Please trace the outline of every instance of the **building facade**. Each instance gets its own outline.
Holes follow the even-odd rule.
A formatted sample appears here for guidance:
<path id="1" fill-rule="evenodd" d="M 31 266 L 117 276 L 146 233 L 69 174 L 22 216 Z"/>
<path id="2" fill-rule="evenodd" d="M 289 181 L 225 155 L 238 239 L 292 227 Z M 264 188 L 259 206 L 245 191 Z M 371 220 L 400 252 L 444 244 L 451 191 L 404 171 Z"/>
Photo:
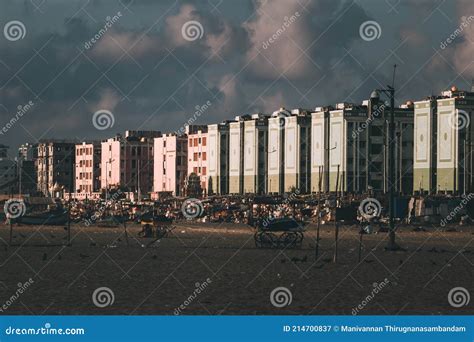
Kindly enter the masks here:
<path id="1" fill-rule="evenodd" d="M 64 192 L 74 192 L 74 174 L 75 152 L 75 141 L 63 140 L 43 140 L 38 143 L 38 156 L 36 162 L 37 184 L 37 190 L 48 197 L 55 197 Z"/>
<path id="2" fill-rule="evenodd" d="M 208 195 L 213 194 L 228 194 L 229 190 L 229 126 L 230 122 L 227 121 L 219 124 L 208 125 L 208 171 L 209 175 L 208 180 Z"/>
<path id="3" fill-rule="evenodd" d="M 101 188 L 101 142 L 84 142 L 80 144 L 76 144 L 75 149 L 76 160 L 75 165 L 75 198 L 83 199 L 91 197 L 93 193 L 98 193 Z"/>
<path id="4" fill-rule="evenodd" d="M 413 188 L 415 193 L 424 194 L 433 194 L 437 192 L 436 164 L 437 162 L 437 98 L 433 97 L 422 101 L 415 102 L 414 115 L 414 149 L 413 172 Z"/>
<path id="5" fill-rule="evenodd" d="M 454 87 L 450 90 L 442 93 L 442 98 L 437 100 L 437 148 L 436 179 L 438 192 L 443 192 L 457 194 L 464 194 L 473 191 L 473 165 L 474 161 L 473 150 L 473 136 L 474 132 L 472 123 L 474 108 L 474 92 L 462 91 Z"/>
<path id="6" fill-rule="evenodd" d="M 8 158 L 8 151 L 9 147 L 5 145 L 0 144 L 0 194 L 6 194 L 17 193 L 18 189 L 17 188 L 17 164 L 15 161 Z"/>
<path id="7" fill-rule="evenodd" d="M 329 191 L 329 157 L 330 149 L 328 148 L 329 144 L 330 131 L 329 130 L 329 119 L 331 107 L 317 107 L 311 115 L 311 192 L 325 192 Z"/>
<path id="8" fill-rule="evenodd" d="M 180 136 L 174 134 L 165 134 L 161 137 L 154 139 L 154 149 L 155 153 L 154 168 L 154 184 L 153 188 L 154 192 L 169 192 L 176 196 L 185 196 L 185 186 L 188 173 L 188 139 L 186 135 Z"/>
<path id="9" fill-rule="evenodd" d="M 344 103 L 336 104 L 336 109 L 330 111 L 329 118 L 328 139 L 322 139 L 322 143 L 328 141 L 324 148 L 329 153 L 328 178 L 328 189 L 332 192 L 339 192 L 343 191 L 352 192 L 363 192 L 367 190 L 366 175 L 366 147 L 367 149 L 366 139 L 367 130 L 362 128 L 363 124 L 367 122 L 367 107 L 359 105 Z M 358 135 L 353 133 L 361 131 Z"/>
<path id="10" fill-rule="evenodd" d="M 207 195 L 208 185 L 208 168 L 207 164 L 208 144 L 208 139 L 207 126 L 186 126 L 186 132 L 188 141 L 187 154 L 188 152 L 187 165 L 187 172 L 186 179 L 194 172 L 200 179 L 200 184 L 204 195 Z"/>
<path id="11" fill-rule="evenodd" d="M 291 116 L 291 112 L 281 107 L 280 109 L 272 113 L 271 117 L 268 120 L 268 182 L 267 187 L 269 193 L 276 194 L 280 194 L 284 192 L 285 156 L 285 118 Z"/>
<path id="12" fill-rule="evenodd" d="M 154 165 L 153 150 L 154 138 L 162 135 L 157 131 L 147 131 L 147 136 L 141 136 L 139 130 L 136 136 L 134 131 L 127 131 L 124 138 L 120 135 L 106 140 L 101 143 L 101 188 L 105 190 L 106 194 L 111 188 L 120 189 L 123 191 L 136 193 L 139 197 L 152 191 L 153 189 L 153 171 Z"/>
<path id="13" fill-rule="evenodd" d="M 235 122 L 231 122 L 229 125 L 229 194 L 242 194 L 243 192 L 244 179 L 243 175 L 244 165 L 244 148 L 243 150 L 244 142 L 244 121 L 250 117 L 248 116 L 239 116 L 235 118 Z"/>
<path id="14" fill-rule="evenodd" d="M 295 109 L 291 111 L 291 116 L 285 118 L 284 135 L 284 188 L 285 192 L 290 192 L 297 190 L 301 193 L 309 193 L 311 190 L 310 180 L 311 170 L 311 156 L 310 152 L 311 142 L 311 117 L 308 110 Z"/>
<path id="15" fill-rule="evenodd" d="M 259 113 L 251 115 L 250 119 L 244 121 L 243 166 L 243 193 L 253 193 L 262 194 L 267 192 L 267 175 L 268 127 L 268 116 Z"/>
<path id="16" fill-rule="evenodd" d="M 368 105 L 367 155 L 367 184 L 373 189 L 384 193 L 388 192 L 390 188 L 389 177 L 389 151 L 388 147 L 391 143 L 395 150 L 395 162 L 393 166 L 393 170 L 395 177 L 395 181 L 394 188 L 395 192 L 403 194 L 411 194 L 413 191 L 413 176 L 414 108 L 413 103 L 409 101 L 399 107 L 394 108 L 395 134 L 395 141 L 390 141 L 389 129 L 389 125 L 391 109 L 385 102 L 381 101 L 378 92 L 374 91 L 371 96 L 370 100 L 363 102 Z"/>
<path id="17" fill-rule="evenodd" d="M 37 192 L 37 175 L 36 171 L 35 162 L 37 158 L 38 148 L 37 144 L 26 143 L 19 146 L 18 157 L 18 183 L 19 194 L 27 194 L 32 195 Z"/>

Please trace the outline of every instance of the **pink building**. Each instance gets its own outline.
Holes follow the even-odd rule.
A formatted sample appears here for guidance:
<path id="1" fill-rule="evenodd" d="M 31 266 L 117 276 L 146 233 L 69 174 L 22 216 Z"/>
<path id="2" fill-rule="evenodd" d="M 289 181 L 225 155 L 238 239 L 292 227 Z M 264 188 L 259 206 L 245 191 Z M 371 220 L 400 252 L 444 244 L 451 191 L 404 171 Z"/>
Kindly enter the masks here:
<path id="1" fill-rule="evenodd" d="M 102 142 L 101 146 L 102 152 L 101 156 L 102 160 L 101 169 L 101 185 L 102 189 L 121 188 L 123 191 L 136 193 L 142 196 L 152 191 L 153 181 L 153 138 L 157 136 L 161 136 L 161 132 L 148 131 L 144 132 L 138 131 L 127 131 L 124 138 L 119 135 Z"/>
<path id="2" fill-rule="evenodd" d="M 187 176 L 193 173 L 197 174 L 200 178 L 201 182 L 201 187 L 203 190 L 204 195 L 206 195 L 208 186 L 207 161 L 207 140 L 208 142 L 207 126 L 187 126 L 188 142 L 188 165 Z"/>
<path id="3" fill-rule="evenodd" d="M 101 146 L 100 142 L 94 142 L 88 143 L 84 142 L 81 144 L 75 144 L 75 188 L 74 186 L 75 193 L 75 198 L 82 199 L 93 197 L 93 193 L 97 194 L 100 190 L 100 177 L 101 155 Z"/>
<path id="4" fill-rule="evenodd" d="M 161 137 L 154 139 L 154 151 L 155 155 L 154 162 L 154 192 L 170 192 L 175 196 L 182 196 L 185 192 L 185 182 L 187 174 L 187 136 L 178 136 L 175 134 L 166 134 Z"/>

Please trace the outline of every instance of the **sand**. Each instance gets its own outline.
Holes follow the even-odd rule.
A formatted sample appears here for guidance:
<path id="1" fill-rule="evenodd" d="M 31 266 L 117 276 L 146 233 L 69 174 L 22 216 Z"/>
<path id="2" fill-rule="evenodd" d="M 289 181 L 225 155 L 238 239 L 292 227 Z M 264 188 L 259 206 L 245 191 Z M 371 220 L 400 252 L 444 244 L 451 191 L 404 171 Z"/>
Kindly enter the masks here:
<path id="1" fill-rule="evenodd" d="M 249 226 L 226 224 L 196 224 L 181 222 L 169 236 L 147 248 L 150 239 L 137 238 L 138 225 L 127 225 L 129 247 L 122 228 L 108 228 L 88 227 L 78 224 L 72 225 L 72 246 L 64 246 L 67 234 L 63 227 L 38 227 L 32 226 L 14 227 L 14 246 L 7 248 L 9 226 L 0 225 L 0 297 L 0 304 L 9 303 L 0 314 L 158 314 L 162 315 L 185 314 L 225 315 L 284 314 L 362 314 L 421 315 L 440 314 L 473 314 L 473 302 L 459 308 L 452 307 L 448 301 L 448 293 L 453 287 L 464 287 L 474 296 L 474 270 L 473 227 L 456 227 L 456 233 L 430 227 L 424 232 L 414 232 L 411 227 L 400 228 L 396 239 L 407 251 L 388 252 L 384 250 L 387 240 L 387 233 L 363 235 L 362 261 L 358 262 L 358 230 L 355 226 L 340 228 L 339 261 L 333 264 L 334 225 L 321 226 L 320 257 L 315 261 L 315 227 L 310 225 L 301 249 L 256 249 L 253 237 L 254 232 Z M 98 287 L 108 287 L 114 294 L 113 304 L 103 307 L 95 306 L 92 296 Z M 291 292 L 291 302 L 282 307 L 275 307 L 270 300 L 271 291 L 278 287 L 285 287 Z M 9 299 L 18 289 L 18 283 L 24 284 L 30 277 L 34 282 L 10 304 Z M 374 282 L 380 289 L 374 294 Z M 196 293 L 198 286 L 203 289 Z"/>

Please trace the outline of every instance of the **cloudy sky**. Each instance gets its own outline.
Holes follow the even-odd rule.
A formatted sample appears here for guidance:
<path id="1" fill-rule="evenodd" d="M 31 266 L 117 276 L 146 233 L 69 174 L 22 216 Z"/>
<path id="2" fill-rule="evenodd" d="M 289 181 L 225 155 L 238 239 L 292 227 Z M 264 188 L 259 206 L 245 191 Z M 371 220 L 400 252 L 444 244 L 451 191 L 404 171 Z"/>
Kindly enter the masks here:
<path id="1" fill-rule="evenodd" d="M 184 1 L 124 0 L 11 0 L 2 2 L 0 20 L 0 143 L 16 148 L 19 144 L 49 137 L 85 139 L 110 137 L 127 129 L 177 130 L 192 116 L 197 106 L 212 103 L 196 123 L 215 123 L 241 114 L 258 112 L 269 113 L 281 107 L 310 109 L 339 102 L 360 102 L 368 97 L 372 89 L 391 84 L 392 64 L 398 64 L 396 81 L 397 102 L 421 99 L 456 84 L 460 88 L 470 88 L 474 72 L 474 3 L 470 0 L 361 0 L 357 1 L 331 0 L 216 0 Z M 113 127 L 97 129 L 93 121 L 94 113 L 102 110 L 110 111 L 114 119 Z M 4 126 L 14 117 L 18 107 L 31 101 L 35 104 L 12 125 Z"/>

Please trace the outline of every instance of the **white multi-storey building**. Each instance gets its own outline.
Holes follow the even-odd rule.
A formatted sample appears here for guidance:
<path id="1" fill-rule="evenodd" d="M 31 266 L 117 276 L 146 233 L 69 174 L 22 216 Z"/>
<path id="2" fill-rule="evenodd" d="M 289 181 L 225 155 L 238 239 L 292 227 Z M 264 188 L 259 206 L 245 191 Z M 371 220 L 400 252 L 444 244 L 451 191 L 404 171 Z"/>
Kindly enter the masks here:
<path id="1" fill-rule="evenodd" d="M 188 141 L 187 154 L 188 152 L 187 171 L 187 178 L 193 173 L 200 177 L 200 184 L 204 195 L 207 194 L 208 186 L 208 148 L 208 139 L 207 126 L 202 126 L 193 125 L 185 127 Z"/>
<path id="2" fill-rule="evenodd" d="M 268 120 L 268 193 L 283 193 L 284 189 L 285 147 L 285 118 L 291 116 L 291 112 L 281 107 L 280 109 L 272 113 L 271 117 Z"/>
<path id="3" fill-rule="evenodd" d="M 310 156 L 311 134 L 311 118 L 308 110 L 295 109 L 291 111 L 291 116 L 285 118 L 284 137 L 284 154 L 285 158 L 284 165 L 284 188 L 285 192 L 290 192 L 297 189 L 300 193 L 306 193 L 310 192 Z"/>
<path id="4" fill-rule="evenodd" d="M 472 192 L 474 187 L 473 181 L 474 173 L 474 142 L 473 140 L 474 128 L 472 123 L 474 110 L 474 92 L 461 91 L 454 87 L 449 91 L 442 92 L 442 98 L 437 100 L 437 152 L 437 191 L 459 194 Z"/>
<path id="5" fill-rule="evenodd" d="M 268 116 L 259 113 L 252 115 L 250 120 L 244 121 L 244 147 L 243 145 L 244 169 L 243 174 L 244 178 L 243 191 L 245 193 L 266 193 L 267 179 L 267 147 L 268 141 L 267 137 L 268 131 Z"/>
<path id="6" fill-rule="evenodd" d="M 100 180 L 101 150 L 101 142 L 83 142 L 83 143 L 75 145 L 75 155 L 76 153 L 75 162 L 75 193 L 74 197 L 80 199 L 90 198 L 93 193 L 98 193 L 100 190 Z"/>
<path id="7" fill-rule="evenodd" d="M 160 137 L 154 139 L 154 169 L 153 188 L 154 192 L 169 192 L 176 196 L 184 195 L 185 191 L 185 183 L 187 176 L 188 166 L 187 162 L 188 156 L 188 139 L 186 135 L 180 136 L 174 134 L 164 134 Z"/>
<path id="8" fill-rule="evenodd" d="M 229 188 L 229 180 L 228 182 L 229 174 L 229 122 L 222 122 L 224 123 L 208 125 L 208 172 L 209 176 L 208 181 L 208 186 L 209 190 L 208 195 L 213 193 L 220 194 L 228 194 Z"/>
<path id="9" fill-rule="evenodd" d="M 317 107 L 311 115 L 311 192 L 318 192 L 320 189 L 323 193 L 329 191 L 329 155 L 330 149 L 328 148 L 329 144 L 329 118 L 331 107 Z"/>
<path id="10" fill-rule="evenodd" d="M 243 148 L 244 144 L 244 120 L 249 116 L 239 116 L 235 118 L 235 122 L 231 122 L 229 125 L 229 194 L 243 194 L 243 184 L 244 180 L 243 176 L 244 162 Z"/>

